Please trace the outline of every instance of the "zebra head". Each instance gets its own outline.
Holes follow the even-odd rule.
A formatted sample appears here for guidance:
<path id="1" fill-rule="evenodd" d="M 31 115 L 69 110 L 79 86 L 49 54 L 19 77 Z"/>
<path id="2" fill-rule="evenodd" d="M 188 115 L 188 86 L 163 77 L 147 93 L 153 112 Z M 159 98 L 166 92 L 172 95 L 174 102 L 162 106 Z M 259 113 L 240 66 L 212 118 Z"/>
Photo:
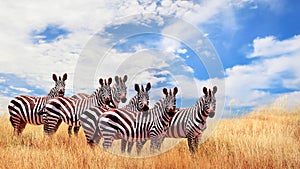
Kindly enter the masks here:
<path id="1" fill-rule="evenodd" d="M 67 74 L 65 73 L 61 79 L 61 77 L 60 75 L 57 79 L 57 77 L 54 73 L 52 76 L 52 77 L 55 82 L 55 90 L 58 92 L 58 96 L 64 96 L 65 92 L 65 81 L 67 78 Z M 53 96 L 56 97 L 57 95 Z"/>
<path id="2" fill-rule="evenodd" d="M 209 117 L 212 118 L 215 116 L 216 102 L 215 94 L 217 91 L 217 87 L 215 86 L 214 85 L 213 90 L 209 89 L 208 91 L 206 87 L 203 87 L 203 93 L 205 94 L 204 99 L 204 109 L 206 115 L 207 113 Z"/>
<path id="3" fill-rule="evenodd" d="M 112 82 L 112 78 L 109 78 L 106 82 L 106 79 L 103 80 L 101 77 L 99 80 L 100 85 L 101 85 L 99 94 L 100 94 L 98 99 L 100 102 L 101 103 L 105 103 L 103 104 L 109 105 L 110 102 L 112 102 L 111 92 L 111 88 L 110 85 Z M 101 105 L 100 103 L 99 105 Z"/>
<path id="4" fill-rule="evenodd" d="M 165 93 L 164 105 L 165 103 L 165 109 L 169 117 L 173 117 L 175 115 L 176 111 L 175 112 L 176 108 L 176 95 L 178 91 L 178 89 L 179 88 L 175 87 L 174 86 L 173 93 L 171 89 L 170 89 L 168 94 L 168 91 L 165 87 L 163 90 L 164 95 Z"/>
<path id="5" fill-rule="evenodd" d="M 138 93 L 137 92 L 138 100 L 138 110 L 141 111 L 141 110 L 145 111 L 149 110 L 149 96 L 148 92 L 151 88 L 151 84 L 149 83 L 148 82 L 144 90 L 143 84 L 142 86 L 141 84 L 141 89 L 138 84 L 135 84 L 135 89 Z"/>
<path id="6" fill-rule="evenodd" d="M 112 87 L 114 88 L 113 91 L 115 91 L 111 94 L 113 94 L 113 98 L 115 98 L 117 102 L 122 101 L 120 102 L 125 103 L 127 100 L 126 96 L 127 94 L 127 88 L 125 83 L 127 80 L 127 75 L 124 75 L 123 80 L 121 77 L 115 76 L 115 78 L 116 84 Z"/>

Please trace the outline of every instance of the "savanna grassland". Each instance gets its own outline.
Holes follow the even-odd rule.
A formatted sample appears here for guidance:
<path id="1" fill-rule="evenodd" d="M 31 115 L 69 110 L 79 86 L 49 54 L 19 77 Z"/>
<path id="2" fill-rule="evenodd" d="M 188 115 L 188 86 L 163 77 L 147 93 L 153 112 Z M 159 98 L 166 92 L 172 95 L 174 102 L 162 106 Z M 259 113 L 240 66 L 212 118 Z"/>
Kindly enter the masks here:
<path id="1" fill-rule="evenodd" d="M 57 133 L 51 137 L 44 136 L 42 126 L 37 126 L 27 125 L 23 133 L 22 137 L 13 137 L 13 129 L 10 124 L 7 116 L 0 117 L 0 168 L 68 168 L 72 169 L 79 168 L 164 168 L 296 168 L 300 169 L 300 108 L 291 111 L 267 107 L 240 117 L 229 118 L 220 120 L 216 128 L 210 137 L 203 143 L 199 147 L 198 151 L 193 158 L 191 157 L 188 150 L 186 140 L 183 140 L 172 149 L 162 154 L 150 157 L 140 158 L 133 158 L 116 155 L 108 152 L 104 152 L 100 146 L 93 149 L 86 145 L 84 135 L 81 128 L 79 137 L 69 138 L 67 134 L 67 125 L 62 125 Z M 120 144 L 115 142 L 116 151 L 119 151 Z M 149 151 L 149 146 L 146 144 L 143 151 Z M 170 142 L 163 144 L 174 144 Z"/>

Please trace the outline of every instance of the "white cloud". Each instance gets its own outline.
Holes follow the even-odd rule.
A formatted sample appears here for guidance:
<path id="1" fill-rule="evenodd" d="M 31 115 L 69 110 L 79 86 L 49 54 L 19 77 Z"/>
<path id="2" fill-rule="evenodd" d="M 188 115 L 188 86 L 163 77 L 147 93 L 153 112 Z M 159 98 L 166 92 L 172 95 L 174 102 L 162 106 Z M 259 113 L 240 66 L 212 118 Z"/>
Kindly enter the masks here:
<path id="1" fill-rule="evenodd" d="M 6 79 L 2 77 L 0 77 L 0 83 L 2 83 L 6 82 Z"/>
<path id="2" fill-rule="evenodd" d="M 300 51 L 300 35 L 297 35 L 289 39 L 282 41 L 277 40 L 276 37 L 272 36 L 270 36 L 262 38 L 259 37 L 254 40 L 253 43 L 254 52 L 247 56 L 250 58 L 257 57 L 270 57 L 275 56 L 292 53 L 296 51 Z"/>
<path id="3" fill-rule="evenodd" d="M 261 58 L 247 65 L 237 65 L 230 68 L 226 69 L 226 95 L 231 99 L 235 99 L 235 106 L 256 106 L 261 105 L 270 104 L 273 99 L 279 96 L 275 94 L 271 94 L 273 89 L 280 89 L 284 88 L 292 90 L 300 90 L 300 72 L 298 63 L 300 63 L 300 48 L 293 47 L 292 50 L 284 47 L 287 43 L 291 46 L 297 46 L 299 44 L 298 40 L 298 36 L 294 36 L 297 38 L 288 39 L 279 41 L 274 38 L 270 41 L 274 48 L 270 48 L 270 43 L 265 43 L 268 45 L 262 45 L 258 48 L 260 48 Z M 253 50 L 252 56 L 256 56 L 258 52 L 257 50 Z M 257 45 L 257 41 L 254 40 L 254 45 Z M 262 38 L 267 40 L 268 38 Z"/>
<path id="4" fill-rule="evenodd" d="M 187 49 L 178 49 L 176 52 L 180 54 L 185 54 L 187 51 Z"/>
<path id="5" fill-rule="evenodd" d="M 20 91 L 20 92 L 25 93 L 29 93 L 33 91 L 26 88 L 19 87 L 9 86 L 9 88 Z"/>
<path id="6" fill-rule="evenodd" d="M 51 76 L 53 72 L 61 76 L 64 72 L 68 72 L 67 93 L 71 92 L 74 86 L 76 91 L 86 87 L 90 93 L 97 86 L 99 77 L 106 78 L 116 74 L 120 75 L 127 74 L 134 75 L 132 81 L 139 83 L 146 81 L 150 81 L 156 84 L 167 79 L 160 77 L 154 77 L 150 71 L 139 70 L 150 66 L 163 70 L 159 73 L 172 74 L 169 70 L 164 69 L 170 65 L 169 59 L 178 61 L 178 57 L 166 54 L 164 60 L 150 56 L 143 60 L 138 59 L 138 53 L 119 53 L 115 50 L 109 51 L 110 46 L 106 44 L 107 39 L 101 39 L 90 48 L 94 50 L 87 51 L 79 58 L 83 49 L 93 35 L 99 31 L 103 32 L 105 27 L 123 17 L 136 14 L 143 14 L 139 17 L 147 16 L 146 13 L 154 13 L 159 15 L 149 15 L 149 19 L 140 23 L 138 17 L 130 22 L 147 25 L 149 20 L 154 18 L 159 25 L 163 25 L 164 21 L 160 15 L 172 15 L 186 20 L 193 25 L 200 25 L 207 22 L 221 24 L 223 30 L 235 30 L 237 27 L 232 7 L 228 1 L 210 0 L 201 1 L 201 3 L 194 3 L 190 1 L 177 1 L 165 0 L 161 1 L 162 7 L 157 6 L 155 1 L 148 1 L 140 4 L 136 1 L 126 1 L 120 0 L 112 1 L 106 0 L 100 2 L 96 0 L 81 1 L 77 0 L 73 1 L 63 0 L 58 4 L 48 0 L 31 3 L 20 1 L 1 1 L 0 10 L 0 57 L 1 73 L 12 73 L 26 80 L 29 84 L 48 91 L 52 87 L 53 83 Z M 290 39 L 281 41 L 272 36 L 261 38 L 256 38 L 253 42 L 254 52 L 247 57 L 257 57 L 268 58 L 246 65 L 238 65 L 226 70 L 226 88 L 219 91 L 225 91 L 228 98 L 235 99 L 236 106 L 248 106 L 264 103 L 274 96 L 262 89 L 269 89 L 277 82 L 287 88 L 299 90 L 300 80 L 300 69 L 298 69 L 299 57 L 299 35 Z M 71 33 L 66 36 L 50 43 L 33 44 L 31 35 L 32 31 L 41 31 L 51 24 L 57 25 Z M 187 25 L 179 22 L 168 24 L 160 33 L 169 34 L 181 37 L 182 41 L 194 38 L 195 31 L 187 31 Z M 198 86 L 207 85 L 207 81 L 192 80 L 183 75 L 176 75 L 176 79 L 182 82 L 182 96 L 189 98 L 195 98 L 193 83 Z M 176 37 L 163 38 L 159 45 L 161 50 L 171 52 L 186 53 Z M 117 57 L 107 57 L 100 61 L 98 55 L 92 54 L 104 52 Z M 174 67 L 174 69 L 182 69 L 184 73 L 194 73 L 191 68 L 183 65 L 183 67 Z M 76 71 L 76 64 L 79 59 L 83 69 Z M 280 73 L 291 75 L 293 78 L 281 78 Z M 153 93 L 161 97 L 161 92 L 154 89 Z M 264 3 L 272 5 L 272 1 L 260 0 Z M 143 46 L 136 46 L 139 52 L 142 52 Z M 203 40 L 199 39 L 199 45 L 203 46 Z M 87 76 L 82 76 L 86 72 L 93 72 Z M 24 88 L 18 88 L 24 92 L 30 92 Z M 120 20 L 124 23 L 129 21 L 125 19 Z M 141 62 L 148 64 L 140 66 Z M 6 82 L 0 78 L 1 83 Z M 242 0 L 241 3 L 248 3 Z M 205 33 L 204 38 L 209 34 Z M 81 77 L 76 81 L 76 77 Z M 201 92 L 202 88 L 197 90 Z"/>
<path id="7" fill-rule="evenodd" d="M 292 109 L 292 110 L 299 107 L 300 105 L 299 101 L 300 99 L 300 93 L 299 91 L 297 92 L 293 92 L 279 95 L 274 101 L 271 105 L 272 107 L 284 109 Z"/>

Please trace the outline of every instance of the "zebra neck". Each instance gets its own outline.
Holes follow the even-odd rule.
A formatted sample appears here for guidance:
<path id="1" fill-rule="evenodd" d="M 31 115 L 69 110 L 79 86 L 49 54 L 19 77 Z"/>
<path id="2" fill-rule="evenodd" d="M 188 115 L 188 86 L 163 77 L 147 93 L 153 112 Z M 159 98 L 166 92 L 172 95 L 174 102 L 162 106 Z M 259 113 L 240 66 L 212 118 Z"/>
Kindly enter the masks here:
<path id="1" fill-rule="evenodd" d="M 117 91 L 115 86 L 113 86 L 112 89 L 112 100 L 115 107 L 117 108 L 120 102 L 120 98 L 117 96 L 117 92 L 115 91 Z"/>
<path id="2" fill-rule="evenodd" d="M 86 102 L 87 105 L 92 106 L 100 106 L 100 103 L 99 105 L 98 100 L 99 100 L 101 99 L 98 99 L 98 95 L 100 94 L 98 94 L 100 90 L 97 89 L 95 92 L 88 97 L 86 98 L 75 100 L 78 102 Z"/>
<path id="3" fill-rule="evenodd" d="M 153 108 L 149 110 L 149 113 L 155 117 L 152 118 L 156 119 L 153 121 L 159 121 L 164 127 L 168 126 L 171 118 L 167 115 L 166 108 L 167 107 L 163 104 L 164 100 L 165 99 L 161 99 L 156 103 L 155 103 Z"/>
<path id="4" fill-rule="evenodd" d="M 136 111 L 141 111 L 137 108 L 139 107 L 138 104 L 139 104 L 137 100 L 138 100 L 138 95 L 136 95 L 131 99 L 130 99 L 129 103 L 123 107 L 123 108 L 133 111 L 138 110 Z"/>
<path id="5" fill-rule="evenodd" d="M 58 96 L 58 90 L 57 92 L 54 86 L 47 95 L 43 97 L 47 100 L 47 101 L 53 98 Z"/>
<path id="6" fill-rule="evenodd" d="M 196 110 L 197 114 L 197 117 L 195 117 L 200 119 L 200 123 L 204 124 L 206 121 L 208 115 L 205 114 L 205 112 L 203 102 L 201 102 L 196 106 L 197 112 Z"/>

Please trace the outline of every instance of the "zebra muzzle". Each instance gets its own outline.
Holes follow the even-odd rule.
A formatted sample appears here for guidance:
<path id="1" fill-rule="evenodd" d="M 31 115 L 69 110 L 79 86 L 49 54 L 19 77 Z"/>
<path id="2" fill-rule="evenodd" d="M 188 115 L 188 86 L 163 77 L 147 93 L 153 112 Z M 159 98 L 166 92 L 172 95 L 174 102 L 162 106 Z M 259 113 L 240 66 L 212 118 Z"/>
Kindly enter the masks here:
<path id="1" fill-rule="evenodd" d="M 144 111 L 148 111 L 149 109 L 148 105 L 143 105 L 142 111 L 143 110 Z"/>
<path id="2" fill-rule="evenodd" d="M 128 98 L 124 97 L 122 99 L 121 97 L 121 102 L 124 103 L 128 100 L 126 99 Z"/>
<path id="3" fill-rule="evenodd" d="M 209 117 L 212 118 L 215 116 L 215 111 L 211 110 L 209 114 Z"/>
<path id="4" fill-rule="evenodd" d="M 60 89 L 58 92 L 58 94 L 60 97 L 64 96 L 65 92 L 65 90 L 64 89 Z"/>

